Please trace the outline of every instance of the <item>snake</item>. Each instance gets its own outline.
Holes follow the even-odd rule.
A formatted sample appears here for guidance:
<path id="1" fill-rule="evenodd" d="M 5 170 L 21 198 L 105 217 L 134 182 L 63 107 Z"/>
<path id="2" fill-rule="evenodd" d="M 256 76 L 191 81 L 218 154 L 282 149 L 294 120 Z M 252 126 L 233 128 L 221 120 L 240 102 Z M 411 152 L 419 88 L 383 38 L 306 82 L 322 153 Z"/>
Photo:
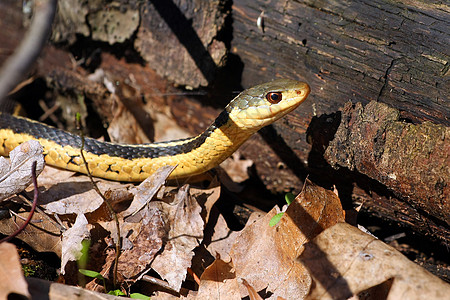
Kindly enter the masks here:
<path id="1" fill-rule="evenodd" d="M 307 83 L 289 79 L 278 79 L 273 81 L 257 85 L 245 90 L 233 99 L 205 131 L 194 137 L 170 141 L 142 144 L 123 144 L 101 141 L 91 138 L 77 135 L 33 120 L 4 113 L 0 113 L 0 155 L 6 156 L 17 146 L 29 140 L 37 140 L 42 144 L 45 161 L 48 165 L 60 168 L 87 174 L 86 164 L 81 155 L 82 150 L 91 176 L 117 181 L 136 182 L 143 181 L 161 167 L 169 165 L 175 167 L 168 179 L 184 178 L 203 173 L 217 166 L 239 148 L 244 142 L 261 128 L 270 124 L 284 116 L 299 106 L 308 96 L 310 89 Z"/>

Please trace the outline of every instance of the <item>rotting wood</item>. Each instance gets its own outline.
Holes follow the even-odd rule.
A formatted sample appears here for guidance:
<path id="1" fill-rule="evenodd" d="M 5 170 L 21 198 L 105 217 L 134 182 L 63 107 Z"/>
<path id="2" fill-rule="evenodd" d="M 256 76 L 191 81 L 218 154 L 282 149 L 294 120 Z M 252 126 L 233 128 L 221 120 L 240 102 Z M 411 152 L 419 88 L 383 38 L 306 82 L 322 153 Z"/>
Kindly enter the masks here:
<path id="1" fill-rule="evenodd" d="M 367 103 L 374 100 L 386 103 L 409 114 L 408 118 L 417 121 L 430 121 L 448 126 L 450 122 L 449 44 L 450 40 L 449 6 L 439 1 L 387 1 L 381 0 L 345 1 L 317 0 L 295 1 L 257 1 L 243 0 L 233 2 L 233 39 L 231 45 L 231 53 L 240 59 L 242 66 L 242 86 L 246 88 L 258 82 L 280 77 L 286 77 L 307 81 L 312 87 L 312 93 L 303 105 L 282 121 L 274 124 L 269 135 L 262 132 L 257 152 L 245 149 L 244 154 L 255 161 L 257 170 L 266 185 L 277 191 L 282 191 L 280 184 L 299 186 L 308 173 L 321 173 L 317 166 L 308 163 L 311 148 L 307 143 L 305 133 L 312 117 L 335 112 L 348 101 Z M 286 166 L 287 171 L 275 172 L 265 164 L 267 160 L 272 168 L 281 160 Z M 257 26 L 257 18 L 264 10 L 264 34 Z M 283 147 L 276 145 L 281 139 Z M 280 138 L 273 142 L 273 136 Z M 275 151 L 264 145 L 269 144 Z M 323 175 L 328 176 L 324 168 Z"/>
<path id="2" fill-rule="evenodd" d="M 390 189 L 395 195 L 407 203 L 399 204 L 398 200 L 389 198 L 378 199 L 378 204 L 367 203 L 370 207 L 384 210 L 377 213 L 386 216 L 395 217 L 402 223 L 408 223 L 423 232 L 424 228 L 428 228 L 429 234 L 448 242 L 450 237 L 450 204 L 448 200 L 450 196 L 450 128 L 426 122 L 419 124 L 408 123 L 401 119 L 401 115 L 399 111 L 381 103 L 371 102 L 364 108 L 359 102 L 354 107 L 350 102 L 342 109 L 341 121 L 333 140 L 326 145 L 325 158 L 335 168 L 344 167 L 366 175 Z M 400 215 L 409 216 L 407 220 Z M 426 227 L 423 220 L 428 220 Z M 372 194 L 372 199 L 378 198 Z"/>
<path id="3" fill-rule="evenodd" d="M 217 69 L 223 62 L 227 50 L 224 42 L 218 40 L 217 36 L 224 26 L 226 16 L 229 12 L 223 11 L 225 1 L 214 0 L 210 1 L 195 0 L 189 1 L 168 1 L 157 0 L 144 3 L 140 8 L 141 22 L 134 45 L 141 55 L 159 75 L 166 77 L 177 84 L 193 88 L 210 85 L 216 74 Z"/>
<path id="4" fill-rule="evenodd" d="M 405 111 L 409 111 L 419 119 L 429 120 L 439 123 L 450 124 L 450 104 L 445 99 L 450 99 L 449 81 L 448 77 L 450 56 L 448 50 L 450 39 L 450 30 L 449 23 L 450 7 L 439 1 L 390 1 L 376 0 L 350 1 L 311 0 L 301 1 L 260 1 L 244 0 L 233 3 L 233 31 L 232 52 L 240 57 L 245 66 L 243 70 L 242 81 L 244 88 L 250 86 L 259 81 L 269 80 L 275 77 L 284 76 L 306 80 L 313 87 L 310 99 L 315 101 L 317 114 L 334 112 L 348 100 L 367 102 L 374 100 L 388 103 L 395 108 Z M 265 33 L 257 29 L 256 21 L 262 10 L 264 13 Z"/>

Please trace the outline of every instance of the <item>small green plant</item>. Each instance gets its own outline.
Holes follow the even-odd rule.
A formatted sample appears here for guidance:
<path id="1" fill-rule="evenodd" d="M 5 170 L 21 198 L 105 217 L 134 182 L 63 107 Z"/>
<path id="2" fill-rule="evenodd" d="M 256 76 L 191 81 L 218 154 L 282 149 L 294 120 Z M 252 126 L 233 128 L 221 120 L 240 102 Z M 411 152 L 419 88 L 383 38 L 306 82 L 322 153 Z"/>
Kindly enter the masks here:
<path id="1" fill-rule="evenodd" d="M 120 296 L 126 296 L 126 294 L 122 291 L 118 289 L 114 289 L 116 290 L 112 290 L 108 292 L 109 295 Z"/>
<path id="2" fill-rule="evenodd" d="M 284 214 L 284 212 L 281 212 L 272 217 L 270 221 L 269 222 L 269 226 L 272 227 L 276 225 L 280 220 Z M 285 196 L 285 200 L 288 205 L 290 205 L 295 199 L 295 195 L 291 193 L 287 193 Z"/>
<path id="3" fill-rule="evenodd" d="M 36 272 L 34 268 L 32 267 L 34 266 L 26 265 L 22 265 L 22 269 L 25 277 L 30 277 L 34 276 Z"/>
<path id="4" fill-rule="evenodd" d="M 104 277 L 98 272 L 90 270 L 83 269 L 79 269 L 79 272 L 84 275 L 88 277 L 95 278 L 101 280 L 103 284 L 105 291 L 107 291 L 106 286 L 106 281 Z"/>
<path id="5" fill-rule="evenodd" d="M 145 300 L 149 300 L 152 299 L 148 296 L 138 293 L 132 293 L 131 295 L 130 293 L 130 298 L 137 299 Z"/>
<path id="6" fill-rule="evenodd" d="M 98 279 L 102 281 L 105 291 L 107 291 L 105 278 L 98 272 L 90 270 L 83 269 L 79 269 L 79 272 L 85 276 Z M 135 299 L 150 300 L 150 297 L 147 296 L 139 293 L 132 293 L 131 295 L 130 293 L 130 298 Z M 127 296 L 124 292 L 119 289 L 114 289 L 116 290 L 111 290 L 106 293 L 108 294 L 118 296 Z"/>
<path id="7" fill-rule="evenodd" d="M 87 265 L 88 259 L 90 257 L 88 257 L 90 245 L 90 240 L 86 239 L 81 242 L 82 246 L 81 252 L 82 254 L 80 258 L 79 258 L 77 262 L 79 269 L 85 269 Z"/>

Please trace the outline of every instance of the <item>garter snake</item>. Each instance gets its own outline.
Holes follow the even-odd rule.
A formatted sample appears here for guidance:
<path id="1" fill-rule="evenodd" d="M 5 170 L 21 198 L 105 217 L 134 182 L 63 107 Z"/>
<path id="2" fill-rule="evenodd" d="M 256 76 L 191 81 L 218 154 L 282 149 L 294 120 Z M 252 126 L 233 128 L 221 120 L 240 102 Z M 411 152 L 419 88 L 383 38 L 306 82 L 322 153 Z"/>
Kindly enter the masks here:
<path id="1" fill-rule="evenodd" d="M 290 112 L 305 100 L 310 90 L 306 83 L 285 79 L 279 79 L 274 81 L 258 85 L 242 92 L 229 103 L 216 119 L 203 133 L 191 138 L 172 141 L 136 145 L 102 142 L 89 138 L 85 138 L 84 154 L 92 175 L 112 180 L 125 181 L 142 181 L 163 165 L 177 165 L 170 178 L 181 178 L 202 173 L 218 165 L 230 155 L 253 134 L 261 128 L 275 121 Z M 80 154 L 81 140 L 80 136 L 31 120 L 0 113 L 0 155 L 7 156 L 12 149 L 25 141 L 33 139 L 39 141 L 44 148 L 45 162 L 50 165 L 86 174 L 86 169 Z"/>

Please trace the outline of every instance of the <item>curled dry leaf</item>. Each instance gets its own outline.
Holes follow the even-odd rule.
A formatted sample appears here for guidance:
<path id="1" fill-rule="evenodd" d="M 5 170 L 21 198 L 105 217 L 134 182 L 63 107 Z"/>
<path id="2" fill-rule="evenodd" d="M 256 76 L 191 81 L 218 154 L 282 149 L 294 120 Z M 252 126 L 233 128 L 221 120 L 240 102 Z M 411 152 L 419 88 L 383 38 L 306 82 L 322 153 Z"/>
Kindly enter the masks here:
<path id="1" fill-rule="evenodd" d="M 165 182 L 170 173 L 174 170 L 176 166 L 167 165 L 160 168 L 153 174 L 145 180 L 137 187 L 134 189 L 132 189 L 132 193 L 135 195 L 133 200 L 129 207 L 121 214 L 125 217 L 131 215 L 133 215 L 143 208 L 147 203 L 149 203 L 154 196 Z"/>
<path id="2" fill-rule="evenodd" d="M 303 250 L 303 244 L 315 236 L 322 230 L 339 222 L 343 221 L 343 213 L 339 200 L 335 194 L 313 184 L 307 179 L 302 192 L 298 195 L 288 208 L 278 224 L 273 227 L 269 227 L 269 222 L 276 213 L 275 208 L 261 219 L 245 227 L 233 246 L 230 254 L 235 265 L 237 276 L 244 279 L 259 292 L 264 289 L 271 294 L 270 299 L 281 297 L 288 299 L 303 299 L 308 292 L 311 284 L 311 279 L 307 269 L 302 264 L 298 263 L 297 258 Z M 245 296 L 249 292 L 241 285 L 241 296 Z"/>
<path id="3" fill-rule="evenodd" d="M 28 286 L 22 273 L 22 268 L 20 262 L 20 258 L 14 245 L 9 243 L 2 243 L 0 246 L 0 299 L 20 299 L 24 298 L 30 299 L 31 297 L 28 291 Z M 14 293 L 16 296 L 9 298 L 9 295 Z M 21 295 L 22 297 L 17 296 Z"/>
<path id="4" fill-rule="evenodd" d="M 22 191 L 31 184 L 32 180 L 31 170 L 33 162 L 36 161 L 36 172 L 37 176 L 41 173 L 45 165 L 43 153 L 43 149 L 39 142 L 34 140 L 25 142 L 18 146 L 10 152 L 10 161 L 0 156 L 0 200 L 4 200 L 5 198 Z"/>
<path id="5" fill-rule="evenodd" d="M 450 286 L 421 267 L 412 262 L 396 250 L 370 235 L 364 233 L 358 229 L 346 223 L 340 223 L 324 231 L 313 240 L 305 245 L 305 250 L 299 260 L 309 271 L 315 283 L 306 299 L 345 299 L 362 292 L 380 295 L 379 293 L 384 295 L 381 299 L 447 299 L 450 292 Z"/>
<path id="6" fill-rule="evenodd" d="M 78 214 L 75 222 L 71 228 L 70 228 L 62 234 L 62 247 L 61 270 L 61 274 L 65 275 L 65 268 L 66 264 L 70 261 L 74 261 L 78 260 L 81 256 L 82 245 L 82 241 L 90 237 L 89 231 L 92 226 L 88 224 L 86 217 L 82 214 Z"/>
<path id="7" fill-rule="evenodd" d="M 185 184 L 178 192 L 174 199 L 173 203 L 166 203 L 162 201 L 152 202 L 159 206 L 161 211 L 166 214 L 169 227 L 168 240 L 162 253 L 156 257 L 151 266 L 163 279 L 167 280 L 170 286 L 175 290 L 179 291 L 186 276 L 187 268 L 191 266 L 191 261 L 194 255 L 193 249 L 198 246 L 203 238 L 203 234 L 204 222 L 201 215 L 202 208 L 198 203 L 195 198 L 190 195 L 189 186 Z"/>

